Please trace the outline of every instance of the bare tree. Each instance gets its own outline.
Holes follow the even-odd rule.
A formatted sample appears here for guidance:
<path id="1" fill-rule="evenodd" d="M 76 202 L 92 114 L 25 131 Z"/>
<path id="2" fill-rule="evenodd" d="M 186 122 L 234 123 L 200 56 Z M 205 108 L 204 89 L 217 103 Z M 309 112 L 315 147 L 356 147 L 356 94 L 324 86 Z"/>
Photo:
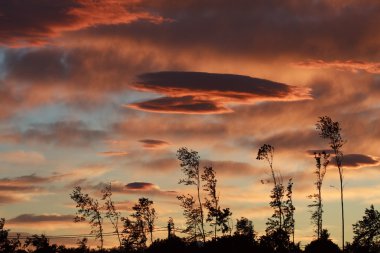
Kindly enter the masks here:
<path id="1" fill-rule="evenodd" d="M 329 162 L 329 156 L 331 156 L 324 151 L 321 153 L 314 153 L 314 157 L 316 162 L 316 169 L 314 173 L 317 177 L 315 184 L 317 188 L 317 193 L 312 195 L 307 196 L 310 198 L 314 198 L 313 203 L 307 206 L 316 209 L 312 213 L 311 219 L 312 223 L 315 227 L 315 232 L 319 240 L 323 229 L 323 215 L 322 192 L 322 186 L 324 177 L 326 173 Z"/>
<path id="2" fill-rule="evenodd" d="M 103 235 L 103 219 L 101 215 L 100 208 L 99 204 L 97 200 L 92 198 L 87 194 L 82 193 L 82 190 L 80 186 L 76 186 L 73 191 L 70 195 L 71 199 L 75 201 L 78 209 L 76 213 L 76 217 L 74 218 L 74 222 L 80 222 L 84 221 L 88 219 L 91 226 L 91 234 L 95 234 L 95 239 L 100 239 L 100 244 L 101 242 L 100 249 L 102 252 L 103 248 L 103 242 L 104 244 Z"/>
<path id="3" fill-rule="evenodd" d="M 185 174 L 186 178 L 180 180 L 178 183 L 188 185 L 195 185 L 197 190 L 197 196 L 199 213 L 200 217 L 197 221 L 201 222 L 199 226 L 203 242 L 207 241 L 206 240 L 204 225 L 204 218 L 203 205 L 201 199 L 201 193 L 200 195 L 201 187 L 200 164 L 200 157 L 197 152 L 192 150 L 188 150 L 188 149 L 184 147 L 177 150 L 177 158 L 181 161 L 180 165 L 184 174 Z"/>
<path id="4" fill-rule="evenodd" d="M 342 232 L 342 249 L 344 252 L 344 246 L 345 242 L 344 238 L 345 233 L 344 216 L 344 207 L 343 184 L 343 168 L 342 164 L 343 158 L 343 154 L 341 150 L 345 142 L 341 136 L 341 130 L 339 122 L 334 122 L 331 118 L 327 116 L 322 116 L 324 117 L 320 117 L 316 125 L 316 129 L 319 130 L 319 135 L 323 138 L 329 140 L 329 144 L 333 151 L 334 152 L 336 165 L 338 169 L 340 180 L 340 186 L 341 208 Z"/>
<path id="5" fill-rule="evenodd" d="M 114 229 L 118 239 L 120 247 L 122 247 L 122 243 L 120 234 L 119 229 L 119 222 L 121 217 L 121 213 L 117 211 L 113 201 L 111 197 L 112 197 L 112 188 L 111 183 L 109 183 L 105 185 L 101 191 L 103 195 L 102 196 L 102 200 L 104 200 L 105 201 L 104 206 L 105 211 L 106 209 L 105 216 L 107 218 L 108 218 L 112 225 Z"/>

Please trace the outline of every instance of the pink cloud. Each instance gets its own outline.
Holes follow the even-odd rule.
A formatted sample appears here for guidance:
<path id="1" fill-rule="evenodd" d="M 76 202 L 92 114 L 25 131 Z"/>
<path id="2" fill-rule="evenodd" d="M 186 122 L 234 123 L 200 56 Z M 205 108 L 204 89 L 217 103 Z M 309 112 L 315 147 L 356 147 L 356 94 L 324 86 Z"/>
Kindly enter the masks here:
<path id="1" fill-rule="evenodd" d="M 302 61 L 294 64 L 295 66 L 304 68 L 317 69 L 329 69 L 327 68 L 335 69 L 343 71 L 348 71 L 353 72 L 364 71 L 368 73 L 375 74 L 379 74 L 380 72 L 380 62 L 372 62 L 364 61 L 348 60 L 344 61 L 338 60 L 333 61 L 315 60 L 308 60 L 306 61 Z"/>

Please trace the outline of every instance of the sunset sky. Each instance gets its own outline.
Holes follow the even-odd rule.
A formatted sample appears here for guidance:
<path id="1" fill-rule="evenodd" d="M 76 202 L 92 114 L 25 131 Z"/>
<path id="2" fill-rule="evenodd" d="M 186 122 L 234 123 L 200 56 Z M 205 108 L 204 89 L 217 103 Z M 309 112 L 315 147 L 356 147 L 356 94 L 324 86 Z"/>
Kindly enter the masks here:
<path id="1" fill-rule="evenodd" d="M 313 239 L 308 195 L 315 193 L 313 150 L 328 149 L 328 141 L 319 137 L 315 125 L 319 116 L 329 115 L 342 126 L 344 162 L 344 188 L 346 211 L 346 241 L 352 241 L 352 225 L 362 217 L 366 208 L 373 204 L 378 208 L 380 201 L 380 44 L 380 2 L 376 0 L 313 0 L 307 1 L 285 0 L 184 0 L 180 1 L 160 0 L 0 0 L 0 217 L 6 218 L 6 225 L 12 232 L 39 233 L 53 235 L 90 233 L 89 224 L 74 224 L 75 206 L 69 195 L 75 185 L 98 199 L 102 183 L 112 182 L 115 201 L 125 217 L 130 214 L 133 203 L 143 196 L 153 200 L 159 216 L 157 227 L 165 226 L 169 217 L 173 217 L 176 227 L 184 227 L 184 221 L 176 195 L 193 191 L 192 187 L 179 185 L 178 181 L 183 177 L 175 151 L 184 146 L 199 152 L 203 165 L 212 165 L 216 171 L 222 207 L 230 207 L 234 220 L 243 216 L 252 220 L 259 235 L 264 234 L 266 220 L 273 213 L 269 207 L 271 183 L 261 184 L 271 177 L 267 164 L 256 159 L 258 149 L 264 142 L 275 147 L 274 166 L 284 179 L 293 178 L 296 213 L 296 239 L 304 245 Z M 329 230 L 334 241 L 340 245 L 341 235 L 340 227 L 339 176 L 336 166 L 329 165 L 322 192 L 325 207 L 324 226 Z M 116 239 L 107 237 L 105 245 L 114 245 Z M 155 238 L 167 235 L 156 233 Z M 105 232 L 113 232 L 108 225 Z"/>

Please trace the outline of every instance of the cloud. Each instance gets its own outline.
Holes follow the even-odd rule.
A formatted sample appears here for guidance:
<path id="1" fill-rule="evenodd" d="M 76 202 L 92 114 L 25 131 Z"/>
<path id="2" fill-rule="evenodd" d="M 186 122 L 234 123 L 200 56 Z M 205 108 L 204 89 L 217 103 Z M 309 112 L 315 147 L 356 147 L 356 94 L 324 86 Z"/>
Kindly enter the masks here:
<path id="1" fill-rule="evenodd" d="M 343 157 L 343 167 L 360 167 L 371 166 L 375 166 L 380 164 L 380 161 L 376 158 L 368 155 L 362 154 L 344 154 Z M 314 155 L 314 152 L 318 153 L 325 152 L 328 154 L 330 154 L 333 160 L 331 161 L 333 161 L 332 165 L 335 165 L 334 151 L 329 149 L 330 150 L 309 150 L 306 152 L 310 155 Z"/>
<path id="2" fill-rule="evenodd" d="M 367 155 L 361 154 L 347 154 L 343 156 L 343 166 L 351 167 L 355 167 L 374 166 L 380 164 L 380 161 L 377 160 L 373 157 Z"/>
<path id="3" fill-rule="evenodd" d="M 320 149 L 314 149 L 312 150 L 307 150 L 307 154 L 309 155 L 313 155 L 314 157 L 314 154 L 322 153 L 325 152 L 327 154 L 334 154 L 334 151 L 331 149 L 322 150 Z"/>
<path id="4" fill-rule="evenodd" d="M 231 110 L 219 105 L 215 102 L 204 100 L 197 99 L 192 96 L 186 96 L 182 97 L 163 97 L 143 102 L 135 103 L 126 106 L 138 110 L 153 112 L 178 113 L 197 114 L 214 114 L 231 112 Z"/>
<path id="5" fill-rule="evenodd" d="M 240 104 L 271 100 L 296 100 L 309 99 L 309 89 L 297 87 L 285 84 L 247 76 L 228 74 L 222 74 L 199 72 L 169 72 L 164 72 L 146 73 L 139 76 L 137 81 L 132 87 L 138 90 L 154 92 L 164 94 L 168 96 L 143 102 L 131 104 L 127 106 L 138 109 L 157 112 L 207 114 L 224 113 L 232 111 L 224 106 L 227 104 L 234 103 Z"/>
<path id="6" fill-rule="evenodd" d="M 35 165 L 45 163 L 46 159 L 43 154 L 37 153 L 39 152 L 29 151 L 25 151 L 21 150 L 19 151 L 1 152 L 0 155 L 0 161 L 13 164 L 24 164 Z"/>
<path id="7" fill-rule="evenodd" d="M 146 190 L 157 189 L 157 188 L 154 184 L 150 183 L 142 182 L 134 182 L 132 183 L 128 183 L 125 187 L 126 189 L 133 190 Z"/>
<path id="8" fill-rule="evenodd" d="M 59 179 L 63 177 L 60 175 L 55 175 L 48 177 L 42 177 L 38 176 L 35 174 L 31 174 L 29 175 L 21 176 L 13 178 L 1 178 L 0 180 L 0 184 L 3 185 L 9 185 L 7 184 L 14 185 L 27 185 L 29 184 L 34 185 L 49 182 L 51 182 Z"/>
<path id="9" fill-rule="evenodd" d="M 378 51 L 380 34 L 376 25 L 380 19 L 378 15 L 380 4 L 376 0 L 356 1 L 335 1 L 323 0 L 310 3 L 302 2 L 269 0 L 264 2 L 259 0 L 236 0 L 232 6 L 228 0 L 212 1 L 206 3 L 200 0 L 182 1 L 174 4 L 171 0 L 145 1 L 145 5 L 161 15 L 176 21 L 158 26 L 152 24 L 139 22 L 127 25 L 120 26 L 111 31 L 101 27 L 94 28 L 90 33 L 94 38 L 100 35 L 107 36 L 114 36 L 131 38 L 151 44 L 159 45 L 162 51 L 164 49 L 181 52 L 193 47 L 193 54 L 200 58 L 206 53 L 211 53 L 246 58 L 271 61 L 285 56 L 299 59 L 303 57 L 311 58 L 334 59 L 361 59 L 362 57 L 376 59 L 379 55 Z"/>
<path id="10" fill-rule="evenodd" d="M 143 162 L 142 159 L 137 159 L 129 162 L 129 166 L 138 167 L 142 169 L 142 170 L 146 170 L 150 172 L 148 173 L 154 173 L 152 172 L 158 173 L 171 172 L 177 169 L 178 169 L 178 163 L 177 159 L 174 158 L 174 154 L 171 155 L 173 156 L 166 158 L 152 158 Z"/>
<path id="11" fill-rule="evenodd" d="M 52 213 L 54 214 L 22 214 L 15 217 L 6 221 L 8 225 L 12 230 L 17 229 L 33 229 L 34 231 L 38 230 L 42 230 L 44 231 L 48 230 L 53 231 L 58 227 L 62 229 L 73 229 L 74 224 L 73 220 L 75 215 L 70 215 L 58 214 Z M 76 224 L 75 227 L 82 227 L 87 226 L 84 224 Z"/>
<path id="12" fill-rule="evenodd" d="M 129 44 L 127 48 L 123 42 L 121 47 L 111 47 L 108 39 L 106 45 L 98 46 L 94 44 L 81 46 L 77 44 L 69 48 L 56 46 L 36 48 L 10 49 L 5 49 L 0 52 L 0 99 L 3 105 L 0 109 L 0 118 L 8 118 L 18 114 L 22 115 L 45 106 L 53 105 L 68 109 L 74 109 L 87 112 L 94 109 L 101 110 L 111 109 L 120 110 L 119 101 L 115 98 L 124 93 L 128 96 L 134 96 L 135 91 L 131 91 L 127 84 L 134 78 L 137 73 L 152 71 L 165 65 L 170 66 L 177 64 L 172 62 L 168 64 L 162 63 L 165 53 L 155 51 L 148 54 L 138 44 Z"/>
<path id="13" fill-rule="evenodd" d="M 112 168 L 102 164 L 84 164 L 84 165 L 67 170 L 68 169 L 62 169 L 60 170 L 58 175 L 62 175 L 65 179 L 71 180 L 65 186 L 66 189 L 71 189 L 76 186 L 88 183 L 98 177 L 104 177 L 103 175 L 108 172 L 112 171 Z"/>
<path id="14" fill-rule="evenodd" d="M 248 163 L 233 161 L 221 161 L 201 160 L 201 165 L 204 166 L 212 166 L 216 173 L 217 173 L 217 177 L 219 175 L 231 177 L 238 177 L 254 175 L 263 175 L 266 173 L 266 169 L 260 168 L 256 168 Z"/>
<path id="15" fill-rule="evenodd" d="M 239 144 L 240 143 L 250 149 L 254 148 L 258 148 L 265 143 L 269 144 L 275 147 L 276 150 L 286 151 L 287 150 L 304 150 L 310 147 L 320 146 L 323 144 L 323 140 L 319 137 L 317 132 L 313 130 L 301 130 L 294 131 L 296 130 L 286 130 L 282 132 L 275 133 L 265 138 L 250 140 L 245 139 L 239 140 Z"/>
<path id="16" fill-rule="evenodd" d="M 5 204 L 27 201 L 33 197 L 38 196 L 42 194 L 47 194 L 47 189 L 43 185 L 55 182 L 63 178 L 63 175 L 54 175 L 46 177 L 37 176 L 36 174 L 27 175 L 11 178 L 3 177 L 5 178 L 0 178 L 0 203 Z"/>
<path id="17" fill-rule="evenodd" d="M 165 146 L 169 145 L 169 143 L 165 141 L 161 140 L 151 139 L 143 139 L 138 141 L 141 143 L 143 143 L 143 147 L 152 149 L 165 147 Z"/>
<path id="18" fill-rule="evenodd" d="M 348 60 L 344 61 L 340 60 L 331 61 L 317 60 L 309 60 L 305 61 L 302 61 L 294 64 L 296 66 L 304 68 L 319 69 L 331 68 L 343 71 L 348 71 L 353 72 L 364 71 L 368 73 L 375 74 L 379 74 L 380 72 L 380 62 L 371 62 L 352 60 Z"/>
<path id="19" fill-rule="evenodd" d="M 176 192 L 175 191 L 167 190 L 161 190 L 159 186 L 152 183 L 146 182 L 133 182 L 126 184 L 121 183 L 123 182 L 116 181 L 112 183 L 112 193 L 125 194 L 145 195 L 156 196 L 175 196 Z M 90 187 L 97 190 L 102 189 L 105 184 L 103 183 L 99 183 L 99 184 L 92 186 L 88 186 Z"/>
<path id="20" fill-rule="evenodd" d="M 17 143 L 34 142 L 36 143 L 51 144 L 59 146 L 78 146 L 82 147 L 89 146 L 90 144 L 104 139 L 107 135 L 105 131 L 101 130 L 90 129 L 84 122 L 80 121 L 59 121 L 52 123 L 44 123 L 32 124 L 24 131 L 19 132 L 15 131 L 4 135 L 10 140 L 12 140 Z"/>
<path id="21" fill-rule="evenodd" d="M 11 196 L 7 193 L 1 193 L 0 191 L 0 204 L 9 204 L 14 203 L 21 202 L 26 199 L 19 197 L 21 196 Z"/>
<path id="22" fill-rule="evenodd" d="M 50 223 L 73 222 L 73 220 L 75 216 L 73 215 L 50 214 L 44 214 L 40 215 L 32 214 L 23 214 L 8 220 L 7 223 L 14 224 L 23 224 L 34 223 L 32 224 L 38 223 L 42 223 L 46 222 Z"/>
<path id="23" fill-rule="evenodd" d="M 109 25 L 126 24 L 140 20 L 144 20 L 154 23 L 160 23 L 164 21 L 164 18 L 150 13 L 138 6 L 140 1 L 132 1 L 124 0 L 120 1 L 108 0 L 100 0 L 96 1 L 88 0 L 78 0 L 56 1 L 35 0 L 25 1 L 10 0 L 2 3 L 0 10 L 0 35 L 2 38 L 2 44 L 10 46 L 40 45 L 48 42 L 50 38 L 59 36 L 62 32 L 75 31 L 98 25 Z"/>
<path id="24" fill-rule="evenodd" d="M 175 138 L 176 140 L 183 139 L 189 140 L 190 136 L 194 136 L 202 137 L 203 139 L 215 137 L 219 137 L 228 133 L 228 126 L 218 121 L 210 121 L 205 118 L 194 118 L 191 120 L 185 117 L 189 115 L 177 115 L 173 119 L 172 115 L 160 114 L 155 114 L 148 118 L 137 114 L 135 117 L 129 117 L 122 121 L 112 124 L 111 131 L 121 136 L 133 136 L 137 138 L 142 139 L 146 137 L 148 132 L 150 136 L 160 136 L 160 138 L 166 138 L 168 139 Z M 140 127 L 143 121 L 144 127 Z"/>
<path id="25" fill-rule="evenodd" d="M 103 152 L 99 152 L 98 154 L 102 156 L 111 157 L 124 157 L 128 155 L 128 152 L 122 151 L 105 151 Z"/>

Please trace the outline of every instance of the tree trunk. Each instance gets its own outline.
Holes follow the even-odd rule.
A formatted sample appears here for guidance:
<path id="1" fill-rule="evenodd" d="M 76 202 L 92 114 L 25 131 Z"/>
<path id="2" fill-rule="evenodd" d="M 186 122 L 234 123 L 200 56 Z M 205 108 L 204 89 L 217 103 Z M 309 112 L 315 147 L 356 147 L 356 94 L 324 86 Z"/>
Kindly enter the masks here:
<path id="1" fill-rule="evenodd" d="M 204 224 L 204 220 L 202 204 L 200 194 L 200 183 L 199 172 L 198 170 L 197 185 L 197 192 L 199 205 L 200 209 L 201 221 L 201 233 L 204 244 L 206 240 L 205 239 Z"/>
<path id="2" fill-rule="evenodd" d="M 342 229 L 342 250 L 344 253 L 344 245 L 345 231 L 344 214 L 344 209 L 343 192 L 343 178 L 341 169 L 339 166 L 340 182 L 341 200 L 341 211 Z"/>

